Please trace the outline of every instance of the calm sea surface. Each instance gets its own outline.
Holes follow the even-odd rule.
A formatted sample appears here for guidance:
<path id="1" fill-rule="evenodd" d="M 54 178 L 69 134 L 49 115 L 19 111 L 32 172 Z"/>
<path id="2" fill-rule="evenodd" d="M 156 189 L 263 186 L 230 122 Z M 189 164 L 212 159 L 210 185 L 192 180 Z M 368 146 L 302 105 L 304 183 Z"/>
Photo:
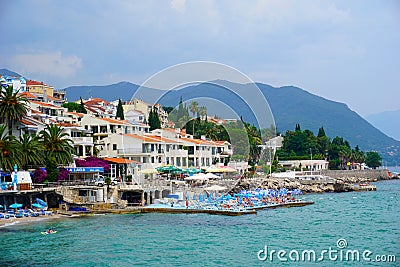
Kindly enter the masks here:
<path id="1" fill-rule="evenodd" d="M 308 195 L 304 199 L 316 201 L 314 205 L 302 207 L 260 211 L 255 215 L 232 217 L 202 214 L 150 214 L 128 215 L 105 215 L 38 222 L 30 225 L 14 225 L 0 229 L 0 266 L 272 266 L 282 266 L 275 253 L 272 262 L 269 257 L 264 262 L 258 259 L 258 252 L 268 246 L 268 254 L 273 250 L 284 250 L 287 254 L 281 257 L 290 260 L 284 265 L 299 266 L 400 266 L 400 179 L 376 183 L 379 191 Z M 375 256 L 395 255 L 397 262 L 388 263 L 344 261 L 339 259 L 340 251 L 344 254 L 348 250 L 356 250 L 362 253 L 366 250 L 372 251 L 368 258 L 375 259 Z M 296 257 L 294 250 L 301 254 L 304 250 L 314 250 L 319 258 L 322 250 L 330 249 L 338 251 L 331 255 L 331 259 L 339 258 L 335 261 L 330 259 L 328 254 L 324 254 L 324 261 L 316 263 L 308 261 L 293 262 L 288 255 L 292 250 L 292 259 Z M 50 227 L 59 232 L 53 235 L 43 235 L 39 233 Z M 340 241 L 341 250 L 338 248 L 337 239 L 346 239 Z M 266 255 L 262 251 L 261 258 Z"/>

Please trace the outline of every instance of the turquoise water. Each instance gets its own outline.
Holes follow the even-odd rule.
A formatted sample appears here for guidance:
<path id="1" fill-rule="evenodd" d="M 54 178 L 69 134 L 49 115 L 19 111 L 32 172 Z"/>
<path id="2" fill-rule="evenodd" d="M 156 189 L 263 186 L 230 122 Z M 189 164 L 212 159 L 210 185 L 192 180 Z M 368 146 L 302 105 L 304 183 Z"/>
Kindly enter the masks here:
<path id="1" fill-rule="evenodd" d="M 307 261 L 285 263 L 291 266 L 400 266 L 400 179 L 376 183 L 379 191 L 308 195 L 304 199 L 316 201 L 314 205 L 296 208 L 284 208 L 272 210 L 259 211 L 257 215 L 250 215 L 231 217 L 203 214 L 149 214 L 127 215 L 105 215 L 36 222 L 30 225 L 14 225 L 0 229 L 0 266 L 279 266 L 283 264 L 277 258 L 260 261 L 256 254 L 267 245 L 269 249 L 291 251 L 315 250 L 318 256 L 323 249 L 337 249 L 337 239 L 344 238 L 347 242 L 347 249 L 363 251 L 370 250 L 374 255 L 396 255 L 397 263 L 378 263 L 330 261 L 327 255 L 323 262 L 315 263 Z M 51 227 L 59 232 L 53 235 L 41 235 L 40 232 Z"/>

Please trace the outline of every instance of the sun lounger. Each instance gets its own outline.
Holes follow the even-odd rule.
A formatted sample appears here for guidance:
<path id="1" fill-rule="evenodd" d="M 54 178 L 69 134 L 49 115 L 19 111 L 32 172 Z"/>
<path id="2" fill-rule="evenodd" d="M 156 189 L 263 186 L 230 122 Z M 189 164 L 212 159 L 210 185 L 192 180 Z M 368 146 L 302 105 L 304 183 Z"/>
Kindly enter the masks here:
<path id="1" fill-rule="evenodd" d="M 31 217 L 36 217 L 40 215 L 38 212 L 34 211 L 31 209 L 28 210 Z"/>

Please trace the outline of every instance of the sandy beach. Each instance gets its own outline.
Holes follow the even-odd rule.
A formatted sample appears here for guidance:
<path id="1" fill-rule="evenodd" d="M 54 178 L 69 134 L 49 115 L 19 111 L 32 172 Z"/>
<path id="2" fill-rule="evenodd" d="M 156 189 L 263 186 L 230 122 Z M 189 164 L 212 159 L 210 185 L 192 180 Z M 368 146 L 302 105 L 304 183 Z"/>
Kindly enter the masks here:
<path id="1" fill-rule="evenodd" d="M 59 219 L 60 218 L 65 217 L 65 216 L 57 214 L 50 215 L 52 216 L 47 215 L 35 217 L 24 217 L 20 218 L 10 217 L 9 219 L 5 219 L 5 218 L 0 219 L 0 227 L 5 227 L 17 224 L 26 224 L 33 223 L 45 220 L 55 219 Z"/>

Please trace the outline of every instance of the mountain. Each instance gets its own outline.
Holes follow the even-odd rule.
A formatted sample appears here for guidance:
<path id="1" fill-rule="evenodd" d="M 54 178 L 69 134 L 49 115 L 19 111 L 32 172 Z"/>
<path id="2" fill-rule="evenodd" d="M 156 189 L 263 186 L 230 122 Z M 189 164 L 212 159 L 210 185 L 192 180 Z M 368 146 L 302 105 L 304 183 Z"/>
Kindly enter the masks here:
<path id="1" fill-rule="evenodd" d="M 345 104 L 329 100 L 312 94 L 300 88 L 292 86 L 286 86 L 277 88 L 261 83 L 256 83 L 270 105 L 278 131 L 284 133 L 288 130 L 294 130 L 296 123 L 300 124 L 302 129 L 311 129 L 315 134 L 322 125 L 327 135 L 332 138 L 339 136 L 348 140 L 353 147 L 357 145 L 362 149 L 368 151 L 374 150 L 380 153 L 389 166 L 400 163 L 400 141 L 387 136 L 349 108 Z M 258 126 L 258 122 L 253 114 L 252 109 L 240 96 L 223 87 L 236 88 L 242 96 L 250 89 L 250 85 L 232 83 L 224 81 L 222 87 L 211 83 L 205 83 L 189 86 L 179 90 L 164 91 L 148 88 L 139 91 L 135 97 L 150 103 L 157 102 L 164 106 L 177 106 L 181 96 L 183 101 L 201 97 L 198 101 L 200 105 L 213 102 L 211 106 L 207 106 L 208 114 L 217 114 L 221 117 L 232 117 L 232 110 L 238 117 L 242 116 L 244 120 Z M 130 100 L 140 86 L 126 82 L 104 86 L 76 86 L 66 88 L 68 101 L 77 100 L 81 96 L 86 99 L 89 94 L 110 101 L 120 98 L 124 100 Z M 220 102 L 228 104 L 228 109 Z"/>
<path id="2" fill-rule="evenodd" d="M 0 76 L 13 76 L 20 77 L 23 76 L 15 72 L 11 71 L 7 69 L 0 69 Z"/>
<path id="3" fill-rule="evenodd" d="M 132 96 L 139 86 L 128 82 L 120 82 L 120 83 L 102 86 L 73 86 L 63 89 L 66 90 L 66 96 L 68 101 L 77 101 L 82 97 L 83 99 L 87 99 L 91 97 L 95 97 L 103 99 L 108 101 L 112 101 L 120 98 L 123 100 L 127 100 L 132 98 Z"/>
<path id="4" fill-rule="evenodd" d="M 367 120 L 381 131 L 397 140 L 400 140 L 400 126 L 399 122 L 400 114 L 400 110 L 396 110 L 394 111 L 387 111 L 380 113 L 370 115 L 366 117 Z"/>

